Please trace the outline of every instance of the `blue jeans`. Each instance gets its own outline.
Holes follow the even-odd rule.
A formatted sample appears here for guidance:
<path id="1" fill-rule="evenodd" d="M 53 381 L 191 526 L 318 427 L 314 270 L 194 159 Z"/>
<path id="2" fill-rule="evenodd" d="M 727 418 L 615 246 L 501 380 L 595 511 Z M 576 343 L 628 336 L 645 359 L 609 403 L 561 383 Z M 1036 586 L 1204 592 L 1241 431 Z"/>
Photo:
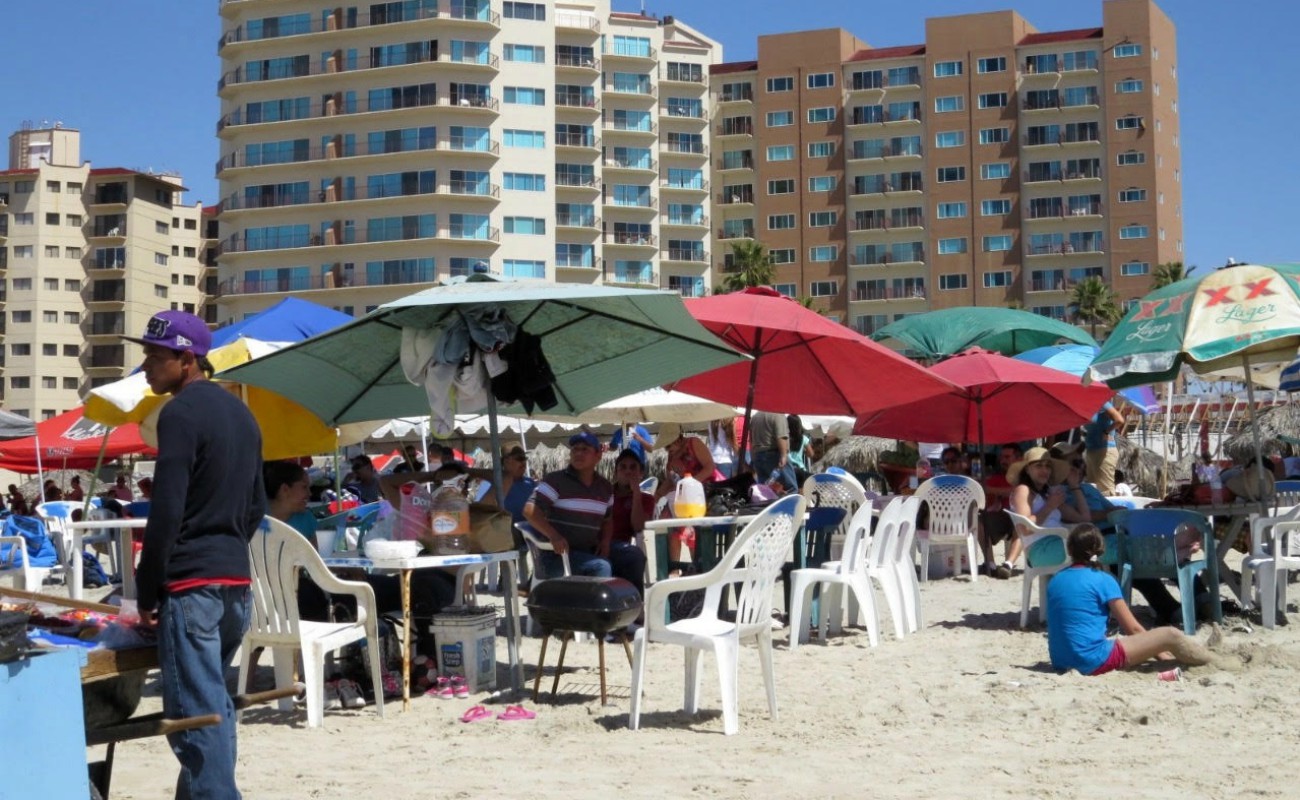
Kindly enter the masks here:
<path id="1" fill-rule="evenodd" d="M 571 549 L 568 554 L 573 575 L 583 575 L 597 577 L 612 577 L 612 568 L 609 561 L 593 553 Z M 542 551 L 541 556 L 541 570 L 543 578 L 554 578 L 563 576 L 563 562 L 560 556 L 552 552 Z"/>
<path id="2" fill-rule="evenodd" d="M 780 457 L 779 450 L 767 450 L 753 453 L 754 473 L 755 480 L 761 482 L 767 482 L 772 475 L 773 471 L 777 471 L 781 482 L 787 492 L 798 491 L 793 465 L 788 459 L 785 466 L 778 471 L 777 464 Z"/>
<path id="3" fill-rule="evenodd" d="M 233 702 L 226 688 L 225 672 L 249 625 L 250 589 L 244 586 L 205 586 L 164 597 L 159 607 L 158 644 L 164 714 L 173 719 L 218 714 L 222 723 L 169 735 L 168 740 L 181 765 L 175 796 L 197 800 L 237 800 L 241 797 L 235 782 L 237 731 Z"/>
<path id="4" fill-rule="evenodd" d="M 611 542 L 609 557 L 613 576 L 624 579 L 632 583 L 640 596 L 644 597 L 645 570 L 647 561 L 646 554 L 633 542 L 617 542 Z"/>

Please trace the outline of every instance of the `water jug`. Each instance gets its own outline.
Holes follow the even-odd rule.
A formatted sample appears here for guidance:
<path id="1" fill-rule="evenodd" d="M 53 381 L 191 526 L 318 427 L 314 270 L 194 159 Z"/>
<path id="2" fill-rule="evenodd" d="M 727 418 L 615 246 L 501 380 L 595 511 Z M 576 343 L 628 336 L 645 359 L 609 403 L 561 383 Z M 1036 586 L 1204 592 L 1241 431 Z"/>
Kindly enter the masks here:
<path id="1" fill-rule="evenodd" d="M 678 518 L 697 518 L 705 516 L 707 507 L 703 485 L 687 473 L 677 482 L 673 504 L 674 512 Z"/>
<path id="2" fill-rule="evenodd" d="M 469 549 L 470 516 L 469 503 L 464 494 L 462 476 L 447 481 L 432 494 L 430 523 L 432 535 L 432 554 L 437 556 L 467 554 Z"/>
<path id="3" fill-rule="evenodd" d="M 401 487 L 401 501 L 395 540 L 427 540 L 430 533 L 430 515 L 432 507 L 432 495 L 422 484 L 415 482 L 408 482 Z"/>

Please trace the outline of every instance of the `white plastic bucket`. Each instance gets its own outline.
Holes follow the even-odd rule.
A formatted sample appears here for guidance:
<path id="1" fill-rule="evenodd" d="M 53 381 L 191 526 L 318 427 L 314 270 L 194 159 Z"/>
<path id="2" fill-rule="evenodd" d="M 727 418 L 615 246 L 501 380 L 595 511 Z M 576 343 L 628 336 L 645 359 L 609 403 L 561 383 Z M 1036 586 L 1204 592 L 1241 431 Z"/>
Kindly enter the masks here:
<path id="1" fill-rule="evenodd" d="M 496 615 L 493 610 L 474 614 L 457 614 L 451 613 L 434 615 L 431 627 L 437 650 L 438 674 L 445 677 L 457 675 L 463 676 L 470 691 L 475 692 L 495 689 L 497 684 L 495 641 Z"/>

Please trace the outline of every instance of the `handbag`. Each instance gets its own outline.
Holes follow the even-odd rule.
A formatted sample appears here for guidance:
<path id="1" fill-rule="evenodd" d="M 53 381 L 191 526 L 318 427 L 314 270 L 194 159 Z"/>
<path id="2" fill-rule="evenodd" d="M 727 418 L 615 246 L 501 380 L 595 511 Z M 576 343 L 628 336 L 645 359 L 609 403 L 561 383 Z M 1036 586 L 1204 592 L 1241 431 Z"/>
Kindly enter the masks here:
<path id="1" fill-rule="evenodd" d="M 513 532 L 513 519 L 510 514 L 492 505 L 476 503 L 470 503 L 470 519 L 469 548 L 471 553 L 494 553 L 510 551 L 515 548 Z"/>

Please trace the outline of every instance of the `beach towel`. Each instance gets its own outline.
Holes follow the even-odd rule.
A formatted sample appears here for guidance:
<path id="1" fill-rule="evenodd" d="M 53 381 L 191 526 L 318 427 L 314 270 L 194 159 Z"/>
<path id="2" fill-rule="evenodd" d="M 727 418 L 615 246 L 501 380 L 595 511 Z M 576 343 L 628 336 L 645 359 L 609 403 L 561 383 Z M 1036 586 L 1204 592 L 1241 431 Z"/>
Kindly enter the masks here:
<path id="1" fill-rule="evenodd" d="M 16 516 L 9 516 L 4 519 L 3 526 L 0 530 L 0 536 L 20 536 L 25 540 L 29 566 L 36 567 L 52 567 L 58 564 L 56 549 L 48 536 L 43 522 L 39 518 Z M 11 544 L 0 546 L 0 561 L 9 561 Z"/>

